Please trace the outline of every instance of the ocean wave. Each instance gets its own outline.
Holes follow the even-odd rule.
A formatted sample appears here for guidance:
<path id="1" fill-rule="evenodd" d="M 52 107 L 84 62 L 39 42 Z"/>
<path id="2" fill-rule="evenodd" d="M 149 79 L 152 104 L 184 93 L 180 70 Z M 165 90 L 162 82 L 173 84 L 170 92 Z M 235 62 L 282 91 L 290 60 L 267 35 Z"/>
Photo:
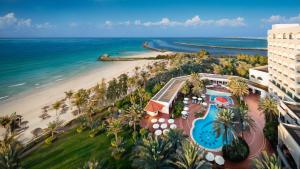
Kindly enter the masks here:
<path id="1" fill-rule="evenodd" d="M 0 97 L 0 100 L 3 100 L 8 98 L 10 96 L 2 96 L 4 97 Z"/>
<path id="2" fill-rule="evenodd" d="M 54 80 L 56 81 L 60 81 L 64 79 L 62 78 L 58 79 Z"/>
<path id="3" fill-rule="evenodd" d="M 8 86 L 9 87 L 13 87 L 22 86 L 26 84 L 25 82 L 21 83 L 20 83 Z"/>

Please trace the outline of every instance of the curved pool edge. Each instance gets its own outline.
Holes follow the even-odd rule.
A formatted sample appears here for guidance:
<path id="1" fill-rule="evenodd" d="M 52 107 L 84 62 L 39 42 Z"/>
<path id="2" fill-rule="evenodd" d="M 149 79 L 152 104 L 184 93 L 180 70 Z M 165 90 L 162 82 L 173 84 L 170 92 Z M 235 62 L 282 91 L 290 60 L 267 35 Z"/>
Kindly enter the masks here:
<path id="1" fill-rule="evenodd" d="M 221 148 L 212 149 L 206 148 L 199 144 L 197 142 L 194 138 L 193 133 L 193 131 L 195 127 L 195 122 L 198 120 L 205 119 L 208 114 L 210 109 L 212 105 L 215 105 L 213 104 L 209 104 L 209 107 L 206 112 L 205 116 L 197 118 L 193 120 L 191 129 L 190 130 L 190 135 L 192 139 L 192 141 L 200 147 L 204 149 L 205 150 L 215 152 L 219 152 L 221 151 L 223 146 L 219 147 Z"/>

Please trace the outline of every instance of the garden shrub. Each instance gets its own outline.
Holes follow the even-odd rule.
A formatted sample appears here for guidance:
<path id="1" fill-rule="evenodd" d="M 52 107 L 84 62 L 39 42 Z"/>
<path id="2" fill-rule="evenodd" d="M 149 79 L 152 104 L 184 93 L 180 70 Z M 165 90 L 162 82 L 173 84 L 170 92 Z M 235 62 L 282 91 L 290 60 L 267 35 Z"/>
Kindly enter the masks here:
<path id="1" fill-rule="evenodd" d="M 246 143 L 244 139 L 240 138 L 238 138 L 238 139 L 234 141 L 230 144 L 226 145 L 224 145 L 222 149 L 223 155 L 225 159 L 234 162 L 239 162 L 244 160 L 247 159 L 247 158 L 249 154 L 249 147 L 247 143 Z"/>
<path id="2" fill-rule="evenodd" d="M 183 111 L 184 106 L 183 102 L 179 101 L 177 102 L 175 103 L 177 104 L 175 104 L 173 112 L 174 118 L 177 118 L 181 116 L 181 112 Z"/>
<path id="3" fill-rule="evenodd" d="M 48 137 L 45 141 L 46 144 L 48 145 L 54 142 L 55 138 L 56 137 L 49 136 L 51 137 Z"/>

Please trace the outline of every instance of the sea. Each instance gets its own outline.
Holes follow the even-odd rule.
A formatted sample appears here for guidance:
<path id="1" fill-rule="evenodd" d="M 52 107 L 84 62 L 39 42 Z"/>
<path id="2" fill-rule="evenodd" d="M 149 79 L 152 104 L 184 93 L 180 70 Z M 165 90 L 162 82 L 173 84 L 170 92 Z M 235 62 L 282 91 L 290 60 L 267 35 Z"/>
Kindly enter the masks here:
<path id="1" fill-rule="evenodd" d="M 112 57 L 121 57 L 150 51 L 143 47 L 144 42 L 148 42 L 149 46 L 155 48 L 178 52 L 197 52 L 201 49 L 206 49 L 213 55 L 217 56 L 226 55 L 235 55 L 241 53 L 256 55 L 267 55 L 267 51 L 255 50 L 242 50 L 232 49 L 212 48 L 182 45 L 178 43 L 185 43 L 201 45 L 221 46 L 243 48 L 267 48 L 267 41 L 263 39 L 237 38 L 30 38 L 22 39 L 18 38 L 16 39 L 0 39 L 0 102 L 4 101 L 12 97 L 21 93 L 51 86 L 73 77 L 77 75 L 105 65 L 110 63 L 104 63 L 96 60 L 103 54 L 108 54 Z"/>

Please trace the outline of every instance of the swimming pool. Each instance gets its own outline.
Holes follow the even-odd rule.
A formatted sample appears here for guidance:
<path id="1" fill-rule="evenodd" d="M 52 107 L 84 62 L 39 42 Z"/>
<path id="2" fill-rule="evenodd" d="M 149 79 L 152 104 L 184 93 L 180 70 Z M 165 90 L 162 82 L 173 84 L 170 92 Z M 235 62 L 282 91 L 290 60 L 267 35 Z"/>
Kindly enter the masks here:
<path id="1" fill-rule="evenodd" d="M 194 120 L 193 126 L 191 130 L 191 135 L 193 140 L 200 146 L 205 149 L 212 151 L 220 151 L 223 145 L 224 145 L 222 136 L 217 137 L 213 127 L 213 123 L 219 111 L 219 108 L 214 104 L 210 104 L 208 111 L 205 117 L 203 118 L 199 118 Z M 212 101 L 217 97 L 222 97 L 227 98 L 229 102 L 233 104 L 233 102 L 232 98 L 225 96 L 210 96 L 210 101 Z"/>
<path id="2" fill-rule="evenodd" d="M 231 93 L 217 91 L 209 89 L 206 89 L 206 93 L 207 95 L 222 96 L 227 96 L 227 97 L 231 96 Z"/>

